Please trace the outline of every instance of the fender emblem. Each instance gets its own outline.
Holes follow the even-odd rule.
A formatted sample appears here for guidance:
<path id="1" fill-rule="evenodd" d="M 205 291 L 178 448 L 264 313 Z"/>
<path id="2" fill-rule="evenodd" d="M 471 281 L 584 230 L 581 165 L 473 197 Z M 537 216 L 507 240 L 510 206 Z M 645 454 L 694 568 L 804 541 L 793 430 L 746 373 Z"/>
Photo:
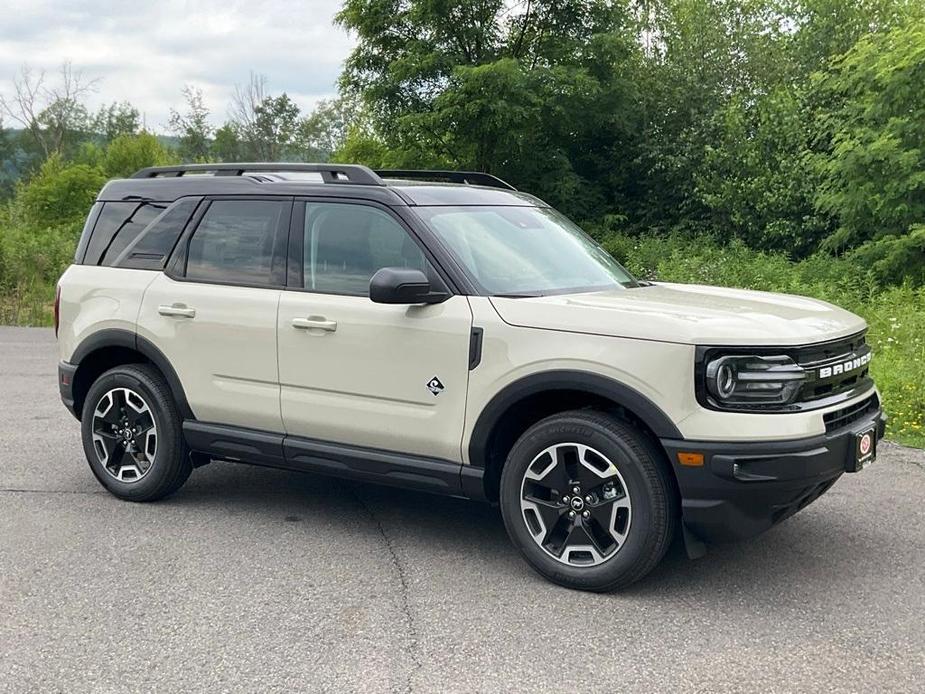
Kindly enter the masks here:
<path id="1" fill-rule="evenodd" d="M 427 387 L 434 396 L 439 395 L 445 388 L 444 386 L 437 376 L 435 376 L 427 383 Z"/>

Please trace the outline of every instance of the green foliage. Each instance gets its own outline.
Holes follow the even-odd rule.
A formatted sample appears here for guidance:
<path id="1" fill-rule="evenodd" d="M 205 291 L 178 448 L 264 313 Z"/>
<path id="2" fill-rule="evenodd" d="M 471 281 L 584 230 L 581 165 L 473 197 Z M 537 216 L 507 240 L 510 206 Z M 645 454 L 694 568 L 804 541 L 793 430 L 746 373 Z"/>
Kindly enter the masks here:
<path id="1" fill-rule="evenodd" d="M 201 90 L 187 85 L 182 91 L 186 104 L 186 110 L 183 114 L 171 108 L 169 123 L 171 129 L 179 138 L 178 154 L 183 161 L 192 162 L 207 161 L 210 151 L 210 137 L 212 133 L 212 126 L 208 123 L 209 111 L 204 102 Z"/>
<path id="2" fill-rule="evenodd" d="M 176 156 L 161 145 L 156 136 L 147 132 L 142 132 L 136 135 L 126 134 L 117 136 L 107 148 L 101 162 L 102 169 L 108 178 L 115 178 L 126 177 L 142 168 L 151 166 L 164 165 L 176 162 Z"/>
<path id="3" fill-rule="evenodd" d="M 360 101 L 369 114 L 371 128 L 349 133 L 347 151 L 375 151 L 380 142 L 395 165 L 486 170 L 511 180 L 579 217 L 603 213 L 621 202 L 634 140 L 632 134 L 640 119 L 633 106 L 638 97 L 636 85 L 628 76 L 638 58 L 626 11 L 619 3 L 579 0 L 529 2 L 522 13 L 511 13 L 502 1 L 346 0 L 338 21 L 358 34 L 360 40 L 341 79 L 345 92 Z"/>
<path id="4" fill-rule="evenodd" d="M 105 142 L 111 142 L 121 136 L 137 134 L 141 128 L 140 123 L 140 112 L 128 102 L 124 101 L 119 103 L 115 102 L 107 106 L 101 107 L 93 119 L 91 125 L 92 131 L 101 135 Z"/>
<path id="5" fill-rule="evenodd" d="M 238 129 L 234 123 L 228 122 L 216 130 L 213 141 L 211 145 L 211 153 L 214 160 L 221 162 L 226 162 L 243 161 L 242 155 L 243 147 Z"/>
<path id="6" fill-rule="evenodd" d="M 86 164 L 69 164 L 54 154 L 42 166 L 34 177 L 18 191 L 14 207 L 18 217 L 28 226 L 32 228 L 78 222 L 85 217 L 99 190 L 107 179 L 100 169 Z"/>
<path id="7" fill-rule="evenodd" d="M 713 228 L 722 229 L 725 236 L 739 238 L 754 249 L 785 249 L 799 258 L 813 251 L 831 230 L 825 218 L 817 214 L 813 205 L 813 193 L 816 182 L 806 164 L 808 142 L 811 135 L 805 119 L 802 95 L 790 89 L 777 88 L 747 103 L 740 97 L 733 98 L 717 116 L 714 124 L 717 133 L 711 144 L 707 145 L 703 164 L 694 176 L 696 195 L 711 212 Z"/>
<path id="8" fill-rule="evenodd" d="M 296 136 L 300 111 L 298 107 L 285 92 L 278 97 L 267 96 L 255 108 L 253 121 L 249 134 L 250 143 L 258 161 L 277 161 L 283 158 L 284 153 L 292 148 Z"/>
<path id="9" fill-rule="evenodd" d="M 343 97 L 331 100 L 321 100 L 316 106 L 313 112 L 300 121 L 296 138 L 303 159 L 310 161 L 328 161 L 345 141 L 351 124 L 357 123 L 361 115 L 354 102 Z M 366 161 L 364 158 L 355 161 Z"/>
<path id="10" fill-rule="evenodd" d="M 514 4 L 493 0 L 346 0 L 337 19 L 359 39 L 342 75 L 343 91 L 362 106 L 365 121 L 351 128 L 337 158 L 408 167 L 470 168 L 496 173 L 582 220 L 622 215 L 624 228 L 633 232 L 709 232 L 724 240 L 737 239 L 755 249 L 784 251 L 792 258 L 805 258 L 820 249 L 841 253 L 871 242 L 859 255 L 876 264 L 876 276 L 886 282 L 919 281 L 915 225 L 925 225 L 925 109 L 925 6 L 912 0 L 681 0 L 629 3 L 600 0 L 540 0 Z"/>
<path id="11" fill-rule="evenodd" d="M 22 224 L 11 223 L 5 215 L 0 215 L 0 324 L 48 325 L 52 318 L 54 287 L 57 279 L 72 259 L 80 225 L 63 224 L 58 226 L 36 228 Z"/>
<path id="12" fill-rule="evenodd" d="M 914 225 L 925 223 L 925 59 L 925 26 L 917 23 L 883 34 L 865 36 L 827 72 L 816 76 L 815 86 L 823 105 L 823 148 L 814 159 L 823 180 L 816 197 L 818 208 L 838 220 L 838 231 L 825 242 L 826 247 L 837 250 L 853 247 L 865 241 L 907 234 Z"/>

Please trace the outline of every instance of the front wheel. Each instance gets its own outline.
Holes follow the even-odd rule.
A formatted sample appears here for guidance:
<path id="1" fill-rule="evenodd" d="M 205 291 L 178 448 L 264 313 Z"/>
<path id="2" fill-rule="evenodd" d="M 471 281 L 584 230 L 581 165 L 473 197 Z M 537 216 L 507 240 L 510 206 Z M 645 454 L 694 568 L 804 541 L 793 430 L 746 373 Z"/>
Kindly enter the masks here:
<path id="1" fill-rule="evenodd" d="M 182 433 L 180 417 L 168 386 L 162 375 L 150 365 L 121 365 L 104 373 L 91 386 L 84 403 L 81 420 L 83 446 L 91 470 L 104 487 L 118 498 L 135 501 L 154 501 L 175 492 L 191 474 L 192 466 Z"/>
<path id="2" fill-rule="evenodd" d="M 662 558 L 670 544 L 677 520 L 671 484 L 659 455 L 650 442 L 625 421 L 594 411 L 573 411 L 551 416 L 535 424 L 515 443 L 503 468 L 499 502 L 509 536 L 531 566 L 551 581 L 567 587 L 595 591 L 609 591 L 624 587 L 646 575 Z"/>

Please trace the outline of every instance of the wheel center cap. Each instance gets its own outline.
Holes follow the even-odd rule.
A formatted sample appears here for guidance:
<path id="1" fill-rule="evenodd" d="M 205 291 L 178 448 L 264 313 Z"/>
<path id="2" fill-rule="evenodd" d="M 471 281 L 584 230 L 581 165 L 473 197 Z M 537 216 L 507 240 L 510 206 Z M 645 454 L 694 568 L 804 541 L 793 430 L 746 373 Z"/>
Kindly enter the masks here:
<path id="1" fill-rule="evenodd" d="M 582 510 L 584 506 L 584 500 L 579 496 L 574 496 L 571 501 L 570 504 L 573 510 L 578 511 Z"/>

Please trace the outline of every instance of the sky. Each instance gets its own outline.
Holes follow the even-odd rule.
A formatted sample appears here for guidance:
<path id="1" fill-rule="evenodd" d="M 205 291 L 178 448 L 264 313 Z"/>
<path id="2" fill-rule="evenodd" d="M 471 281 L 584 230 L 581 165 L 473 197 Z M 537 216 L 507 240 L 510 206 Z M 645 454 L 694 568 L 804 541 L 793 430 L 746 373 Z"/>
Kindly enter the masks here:
<path id="1" fill-rule="evenodd" d="M 251 71 L 266 75 L 269 94 L 285 92 L 306 112 L 319 100 L 335 95 L 337 77 L 353 43 L 345 30 L 332 24 L 341 0 L 155 0 L 125 0 L 117 3 L 98 0 L 4 0 L 0 22 L 0 94 L 10 95 L 12 81 L 23 65 L 47 72 L 46 80 L 53 81 L 62 63 L 68 61 L 88 79 L 98 78 L 95 91 L 86 100 L 92 111 L 102 104 L 127 100 L 142 112 L 147 129 L 166 133 L 170 107 L 181 107 L 183 85 L 201 88 L 214 125 L 225 121 L 234 85 L 247 83 Z"/>

